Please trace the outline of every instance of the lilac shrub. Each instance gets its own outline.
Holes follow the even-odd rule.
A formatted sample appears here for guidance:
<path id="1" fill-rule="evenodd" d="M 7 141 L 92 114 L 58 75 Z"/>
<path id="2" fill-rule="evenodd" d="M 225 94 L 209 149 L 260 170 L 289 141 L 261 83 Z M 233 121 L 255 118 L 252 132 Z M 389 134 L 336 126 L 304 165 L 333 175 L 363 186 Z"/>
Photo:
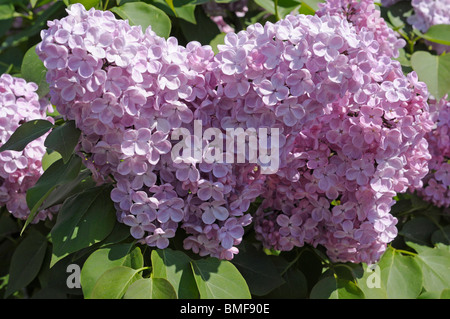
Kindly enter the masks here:
<path id="1" fill-rule="evenodd" d="M 130 227 L 131 235 L 141 243 L 164 249 L 180 229 L 185 232 L 184 248 L 204 256 L 232 259 L 248 225 L 253 222 L 258 237 L 268 249 L 288 250 L 306 243 L 325 246 L 333 260 L 375 262 L 396 234 L 396 219 L 389 214 L 395 192 L 405 192 L 411 185 L 421 187 L 421 178 L 427 174 L 429 154 L 424 136 L 431 128 L 428 111 L 426 87 L 412 74 L 405 78 L 398 62 L 391 60 L 405 43 L 392 33 L 369 1 L 361 1 L 357 12 L 322 9 L 316 16 L 290 15 L 277 23 L 255 24 L 237 33 L 229 32 L 215 56 L 211 47 L 192 41 L 182 48 L 173 37 L 165 39 L 158 36 L 149 28 L 143 32 L 141 28 L 116 19 L 111 12 L 91 9 L 75 4 L 69 8 L 67 17 L 49 22 L 36 51 L 48 70 L 51 101 L 66 119 L 75 121 L 82 134 L 78 152 L 98 182 L 114 182 L 111 197 L 117 209 L 117 219 Z M 196 121 L 200 121 L 203 134 L 210 128 L 219 129 L 225 136 L 228 129 L 279 129 L 279 171 L 268 174 L 261 163 L 237 163 L 238 151 L 233 149 L 234 162 L 204 161 L 206 154 L 214 145 L 208 138 L 183 140 L 203 156 L 181 161 L 171 158 L 178 141 L 172 134 L 183 129 L 193 134 Z M 250 206 L 259 196 L 264 201 L 254 217 L 248 211 Z"/>
<path id="2" fill-rule="evenodd" d="M 43 172 L 42 163 L 42 159 L 47 150 L 44 146 L 45 135 L 27 144 L 23 151 L 12 151 L 8 150 L 0 153 L 0 206 L 6 206 L 6 209 L 15 217 L 19 219 L 27 219 L 30 213 L 26 200 L 26 191 L 35 184 Z M 51 106 L 44 100 L 40 100 L 36 92 L 38 88 L 36 84 L 7 74 L 0 75 L 0 146 L 4 144 L 22 123 L 37 119 L 54 120 L 46 115 L 46 111 L 51 110 Z M 50 208 L 45 210 L 39 211 L 33 221 L 33 223 L 49 218 L 51 219 L 55 210 Z"/>

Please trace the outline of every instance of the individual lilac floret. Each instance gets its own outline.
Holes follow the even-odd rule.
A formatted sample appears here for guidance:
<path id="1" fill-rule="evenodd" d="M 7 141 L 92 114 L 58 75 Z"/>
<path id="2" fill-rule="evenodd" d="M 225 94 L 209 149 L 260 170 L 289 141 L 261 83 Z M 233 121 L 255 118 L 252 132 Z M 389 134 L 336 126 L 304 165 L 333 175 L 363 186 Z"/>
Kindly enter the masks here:
<path id="1" fill-rule="evenodd" d="M 410 16 L 407 20 L 413 27 L 417 29 L 423 33 L 426 33 L 430 27 L 439 24 L 450 24 L 450 0 L 412 0 L 411 3 L 414 9 L 414 14 Z M 450 52 L 450 47 L 446 45 L 436 43 L 428 41 L 426 41 L 438 54 L 442 54 L 444 52 Z"/>
<path id="2" fill-rule="evenodd" d="M 4 151 L 0 153 L 0 206 L 6 206 L 6 209 L 15 217 L 19 219 L 27 219 L 30 213 L 26 200 L 26 191 L 35 184 L 43 172 L 42 165 L 42 158 L 47 150 L 44 146 L 45 135 L 27 144 L 23 151 Z M 0 146 L 5 143 L 22 123 L 38 119 L 43 119 L 51 121 L 53 120 L 45 114 L 50 106 L 44 100 L 40 100 L 36 93 L 37 85 L 31 82 L 27 82 L 23 79 L 14 77 L 7 74 L 0 75 Z M 51 219 L 56 210 L 51 208 L 38 212 L 32 223 L 36 223 L 47 218 Z"/>

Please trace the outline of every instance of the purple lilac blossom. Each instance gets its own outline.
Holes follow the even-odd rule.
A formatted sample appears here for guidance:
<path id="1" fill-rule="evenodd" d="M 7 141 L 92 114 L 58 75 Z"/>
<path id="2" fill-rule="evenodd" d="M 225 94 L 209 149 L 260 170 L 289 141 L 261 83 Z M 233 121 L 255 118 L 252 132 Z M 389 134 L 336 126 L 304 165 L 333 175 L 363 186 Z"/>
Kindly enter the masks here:
<path id="1" fill-rule="evenodd" d="M 228 32 L 216 56 L 210 47 L 192 41 L 182 48 L 173 37 L 166 39 L 159 37 L 149 28 L 143 32 L 141 28 L 116 19 L 110 11 L 86 10 L 76 3 L 69 8 L 67 17 L 49 22 L 36 51 L 47 66 L 52 102 L 66 119 L 74 120 L 82 133 L 78 151 L 99 182 L 115 181 L 111 196 L 116 206 L 118 219 L 131 227 L 131 234 L 142 243 L 159 248 L 167 247 L 179 228 L 185 231 L 184 247 L 204 256 L 233 259 L 244 234 L 244 227 L 253 223 L 259 240 L 268 248 L 288 250 L 306 243 L 325 246 L 332 260 L 372 263 L 377 260 L 396 235 L 396 220 L 389 212 L 396 192 L 405 192 L 411 185 L 421 187 L 421 180 L 428 172 L 427 161 L 430 157 L 424 136 L 433 126 L 428 119 L 427 91 L 423 84 L 403 75 L 400 64 L 392 59 L 404 43 L 395 37 L 369 1 L 353 2 L 347 8 L 357 7 L 363 12 L 321 9 L 316 16 L 290 15 L 277 23 L 255 24 L 237 33 Z M 169 134 L 180 127 L 193 133 L 195 120 L 202 120 L 202 129 L 217 128 L 225 134 L 226 128 L 278 128 L 280 132 L 280 169 L 272 175 L 263 174 L 260 163 L 204 163 L 193 157 L 189 162 L 173 161 L 170 154 L 175 142 Z M 264 200 L 254 217 L 247 211 L 258 196 Z M 204 138 L 200 144 L 207 147 L 211 141 Z M 340 1 L 332 1 L 328 4 L 334 8 Z"/>
<path id="2" fill-rule="evenodd" d="M 42 163 L 42 159 L 46 151 L 44 144 L 46 134 L 28 144 L 22 151 L 16 151 L 8 150 L 0 153 L 0 206 L 4 206 L 15 218 L 26 220 L 30 213 L 26 200 L 26 191 L 35 184 L 43 172 Z M 43 98 L 41 101 L 36 93 L 37 85 L 31 82 L 27 82 L 23 79 L 12 76 L 8 74 L 2 74 L 0 77 L 0 146 L 6 142 L 21 124 L 32 120 L 41 119 L 52 121 L 52 118 L 45 115 L 47 110 L 51 111 L 51 107 Z M 47 218 L 51 219 L 58 208 L 56 207 L 39 211 L 31 223 L 36 223 Z"/>
<path id="3" fill-rule="evenodd" d="M 441 100 L 430 100 L 430 112 L 434 124 L 432 132 L 427 133 L 426 137 L 432 158 L 429 162 L 430 173 L 423 179 L 424 186 L 416 191 L 424 199 L 430 202 L 437 207 L 442 207 L 446 208 L 450 207 L 450 103 L 445 95 Z"/>

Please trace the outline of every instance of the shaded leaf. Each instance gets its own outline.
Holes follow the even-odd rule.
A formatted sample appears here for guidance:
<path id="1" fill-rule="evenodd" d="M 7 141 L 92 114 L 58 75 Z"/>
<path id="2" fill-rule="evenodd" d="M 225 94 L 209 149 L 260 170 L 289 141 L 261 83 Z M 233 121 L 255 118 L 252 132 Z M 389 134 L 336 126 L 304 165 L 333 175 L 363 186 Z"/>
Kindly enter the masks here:
<path id="1" fill-rule="evenodd" d="M 42 204 L 50 195 L 57 186 L 70 182 L 78 176 L 81 166 L 81 158 L 74 156 L 69 162 L 64 164 L 62 159 L 55 162 L 43 173 L 34 186 L 27 190 L 26 198 L 27 204 L 30 209 L 30 214 L 26 221 L 22 231 L 31 223 Z"/>
<path id="2" fill-rule="evenodd" d="M 240 253 L 235 256 L 232 261 L 246 281 L 252 294 L 259 296 L 266 295 L 271 291 L 284 283 L 284 281 L 274 264 L 271 258 L 263 252 L 255 249 L 251 244 L 246 244 L 245 242 L 239 246 Z"/>
<path id="3" fill-rule="evenodd" d="M 28 121 L 19 126 L 6 142 L 0 147 L 0 152 L 8 150 L 21 151 L 32 141 L 42 136 L 48 132 L 53 126 L 53 124 L 46 120 L 38 119 L 36 120 Z"/>
<path id="4" fill-rule="evenodd" d="M 313 288 L 311 291 L 310 296 L 311 299 L 364 299 L 364 294 L 358 286 L 353 282 L 348 280 L 335 278 L 334 276 L 326 276 L 320 280 Z"/>
<path id="5" fill-rule="evenodd" d="M 405 223 L 399 232 L 400 235 L 404 236 L 405 240 L 423 245 L 427 245 L 431 244 L 431 236 L 438 228 L 429 218 L 423 217 L 417 217 L 412 219 Z"/>
<path id="6" fill-rule="evenodd" d="M 58 213 L 56 223 L 51 231 L 51 236 L 53 240 L 53 248 L 52 265 L 62 258 L 69 254 L 96 243 L 106 238 L 111 232 L 115 224 L 116 218 L 114 205 L 109 195 L 111 190 L 109 186 L 99 186 L 84 191 L 71 197 L 66 200 Z"/>
<path id="7" fill-rule="evenodd" d="M 62 157 L 65 164 L 68 161 L 72 155 L 75 148 L 78 143 L 81 132 L 75 125 L 75 121 L 71 120 L 64 123 L 64 124 L 53 129 L 50 134 L 46 138 L 44 144 L 48 149 L 58 152 Z"/>
<path id="8" fill-rule="evenodd" d="M 37 231 L 31 231 L 17 247 L 12 256 L 10 268 L 8 285 L 6 290 L 5 297 L 9 296 L 16 291 L 26 287 L 38 274 L 44 259 L 47 246 L 47 238 Z"/>

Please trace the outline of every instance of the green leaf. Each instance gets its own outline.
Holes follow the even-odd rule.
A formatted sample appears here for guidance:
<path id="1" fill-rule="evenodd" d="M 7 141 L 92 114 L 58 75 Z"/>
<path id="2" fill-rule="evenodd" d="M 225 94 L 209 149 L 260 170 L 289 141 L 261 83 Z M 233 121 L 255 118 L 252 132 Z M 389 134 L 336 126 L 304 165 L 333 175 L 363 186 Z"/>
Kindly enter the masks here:
<path id="1" fill-rule="evenodd" d="M 389 246 L 386 251 L 383 255 L 378 264 L 381 269 L 381 280 L 386 292 L 386 297 L 389 299 L 415 299 L 420 294 L 422 287 L 422 274 L 421 269 L 417 263 L 415 257 L 401 255 L 402 254 Z"/>
<path id="2" fill-rule="evenodd" d="M 72 120 L 64 123 L 64 124 L 53 129 L 51 133 L 46 137 L 44 144 L 48 149 L 58 152 L 62 157 L 65 164 L 68 161 L 72 155 L 75 148 L 78 143 L 81 132 L 76 126 L 75 121 Z"/>
<path id="3" fill-rule="evenodd" d="M 390 27 L 401 34 L 401 35 L 406 36 L 412 31 L 412 26 L 408 22 L 408 17 L 414 13 L 413 7 L 412 9 L 411 4 L 405 1 L 400 1 L 387 8 L 382 6 L 381 8 L 381 16 L 387 23 Z"/>
<path id="4" fill-rule="evenodd" d="M 399 232 L 400 235 L 404 236 L 404 240 L 412 242 L 422 245 L 427 245 L 431 244 L 431 236 L 438 228 L 429 218 L 423 217 L 417 217 L 412 219 L 405 223 Z"/>
<path id="5" fill-rule="evenodd" d="M 158 35 L 162 37 L 168 38 L 170 34 L 171 28 L 171 22 L 169 17 L 161 10 L 154 6 L 141 2 L 133 2 L 127 3 L 119 7 L 114 7 L 110 10 L 115 13 L 123 19 L 129 20 L 130 25 L 140 25 L 144 32 L 150 25 L 154 32 Z"/>
<path id="6" fill-rule="evenodd" d="M 450 251 L 448 246 L 443 245 L 432 248 L 425 246 L 421 246 L 413 243 L 407 242 L 408 245 L 415 249 L 419 253 L 415 257 L 423 273 L 423 287 L 428 291 L 441 291 L 450 287 Z"/>
<path id="7" fill-rule="evenodd" d="M 201 299 L 250 299 L 251 295 L 247 284 L 242 276 L 236 268 L 231 262 L 224 260 L 220 260 L 211 257 L 211 258 L 196 260 L 192 260 L 191 264 Z"/>
<path id="8" fill-rule="evenodd" d="M 164 279 L 160 278 L 147 278 L 143 279 L 140 279 L 131 284 L 125 294 L 123 298 L 126 299 L 176 299 L 176 293 L 173 287 L 170 282 Z"/>
<path id="9" fill-rule="evenodd" d="M 0 148 L 0 152 L 8 150 L 21 151 L 32 141 L 40 137 L 49 131 L 53 126 L 53 124 L 46 120 L 38 119 L 26 122 L 19 126 L 6 142 Z"/>
<path id="10" fill-rule="evenodd" d="M 97 281 L 92 291 L 91 295 L 91 299 L 121 299 L 126 292 L 128 288 L 132 283 L 141 278 L 140 274 L 139 274 L 142 269 L 138 269 L 138 270 L 123 266 L 119 266 L 109 269 L 103 273 Z"/>
<path id="11" fill-rule="evenodd" d="M 0 209 L 0 240 L 7 236 L 11 235 L 19 230 L 18 227 L 16 219 L 5 209 L 5 210 Z"/>
<path id="12" fill-rule="evenodd" d="M 425 34 L 421 34 L 422 37 L 427 40 L 433 42 L 450 46 L 450 24 L 435 24 L 437 25 L 430 26 L 430 27 Z"/>
<path id="13" fill-rule="evenodd" d="M 258 296 L 266 295 L 271 291 L 280 286 L 284 283 L 284 281 L 271 258 L 263 252 L 257 250 L 250 244 L 243 243 L 239 247 L 240 253 L 235 256 L 232 262 L 237 268 L 246 281 L 252 294 Z"/>
<path id="14" fill-rule="evenodd" d="M 44 259 L 47 246 L 47 238 L 37 231 L 31 231 L 18 246 L 13 255 L 11 261 L 9 273 L 9 280 L 5 295 L 6 297 L 19 290 L 27 286 L 38 274 Z"/>
<path id="15" fill-rule="evenodd" d="M 60 154 L 57 152 L 49 152 L 47 151 L 44 155 L 42 159 L 42 167 L 44 171 L 54 163 L 58 160 L 62 158 Z"/>
<path id="16" fill-rule="evenodd" d="M 13 5 L 11 4 L 0 4 L 0 37 L 1 37 L 9 30 L 12 25 L 13 21 L 13 17 L 15 10 Z"/>
<path id="17" fill-rule="evenodd" d="M 77 177 L 81 167 L 81 158 L 75 156 L 67 163 L 65 165 L 61 159 L 52 164 L 41 176 L 38 180 L 35 185 L 27 190 L 26 198 L 27 204 L 30 209 L 30 214 L 26 221 L 22 231 L 32 222 L 38 210 L 44 201 L 53 191 L 58 186 L 69 182 Z"/>
<path id="18" fill-rule="evenodd" d="M 431 95 L 432 95 L 438 100 L 450 91 L 450 54 L 437 56 L 425 51 L 415 51 L 411 57 L 411 64 L 414 71 L 418 74 L 419 80 L 425 82 Z"/>
<path id="19" fill-rule="evenodd" d="M 63 1 L 54 1 L 51 5 L 40 13 L 39 14 L 38 18 L 34 20 L 31 26 L 11 35 L 6 37 L 0 44 L 0 53 L 4 52 L 7 49 L 13 47 L 17 47 L 18 45 L 27 41 L 34 36 L 38 34 L 42 30 L 47 28 L 47 21 L 52 20 L 61 16 L 61 12 L 64 12 L 64 8 L 65 6 Z"/>
<path id="20" fill-rule="evenodd" d="M 364 299 L 364 294 L 358 286 L 354 282 L 344 279 L 335 278 L 334 276 L 327 276 L 319 280 L 316 284 L 311 291 L 310 296 L 311 299 Z"/>
<path id="21" fill-rule="evenodd" d="M 219 52 L 218 49 L 217 45 L 223 45 L 224 43 L 224 39 L 226 35 L 227 34 L 223 32 L 218 34 L 217 34 L 210 42 L 209 44 L 216 55 Z"/>
<path id="22" fill-rule="evenodd" d="M 358 276 L 356 280 L 357 280 L 358 287 L 362 290 L 364 294 L 366 299 L 387 299 L 387 294 L 385 285 L 382 281 L 382 277 L 381 270 L 380 266 L 376 264 L 370 266 L 364 263 L 362 264 L 363 270 L 362 275 Z"/>
<path id="23" fill-rule="evenodd" d="M 13 18 L 14 12 L 15 12 L 14 5 L 11 3 L 7 3 L 9 4 L 0 4 L 0 20 L 4 20 L 8 19 Z"/>
<path id="24" fill-rule="evenodd" d="M 441 294 L 440 297 L 440 299 L 450 299 L 450 288 L 446 288 L 448 289 L 444 289 Z"/>
<path id="25" fill-rule="evenodd" d="M 162 278 L 168 280 L 174 288 L 179 299 L 198 299 L 199 294 L 190 263 L 191 259 L 187 255 L 180 251 L 176 251 L 168 248 L 162 250 L 160 249 L 153 250 L 151 254 L 152 268 L 152 276 L 155 278 Z"/>
<path id="26" fill-rule="evenodd" d="M 110 197 L 110 186 L 104 185 L 86 190 L 67 199 L 62 206 L 57 216 L 56 223 L 51 231 L 51 235 L 53 242 L 53 253 L 51 267 L 59 260 L 69 254 L 90 246 L 106 238 L 111 232 L 114 227 L 116 219 L 114 205 Z"/>
<path id="27" fill-rule="evenodd" d="M 288 261 L 283 258 L 279 256 L 270 256 L 278 271 L 282 276 L 284 283 L 270 292 L 270 293 L 264 296 L 264 298 L 277 299 L 302 299 L 307 298 L 308 294 L 308 283 L 306 278 L 302 271 L 295 267 L 291 265 Z"/>
<path id="28" fill-rule="evenodd" d="M 425 291 L 420 295 L 419 295 L 417 299 L 440 299 L 441 296 L 441 292 L 431 291 L 433 292 Z"/>
<path id="29" fill-rule="evenodd" d="M 435 245 L 438 243 L 442 243 L 446 245 L 450 245 L 450 225 L 447 225 L 442 228 L 437 230 L 432 234 L 431 238 L 431 242 Z"/>
<path id="30" fill-rule="evenodd" d="M 301 5 L 300 1 L 294 0 L 279 0 L 278 3 L 278 13 L 280 18 L 284 18 L 287 15 L 293 11 L 298 11 L 301 6 Z M 268 12 L 272 14 L 275 14 L 275 8 L 274 1 L 272 0 L 255 0 L 256 5 L 257 4 L 263 8 Z M 310 1 L 313 2 L 315 1 Z"/>
<path id="31" fill-rule="evenodd" d="M 76 178 L 71 181 L 62 184 L 57 186 L 43 202 L 41 209 L 45 209 L 51 207 L 55 205 L 62 204 L 64 200 L 71 196 L 81 192 L 96 185 L 95 181 L 91 177 L 91 173 L 88 169 L 84 169 L 86 170 L 81 171 Z M 59 153 L 54 152 L 58 155 Z"/>
<path id="32" fill-rule="evenodd" d="M 174 12 L 175 12 L 174 3 L 173 5 L 173 0 L 165 0 L 165 1 Z"/>
<path id="33" fill-rule="evenodd" d="M 186 1 L 182 0 L 177 0 L 173 1 L 174 6 L 173 9 L 177 18 L 182 19 L 186 21 L 191 23 L 196 24 L 195 10 L 196 6 L 191 4 L 192 3 L 186 3 Z"/>
<path id="34" fill-rule="evenodd" d="M 100 0 L 69 0 L 69 4 L 80 3 L 88 10 L 93 7 L 97 6 L 99 4 Z"/>
<path id="35" fill-rule="evenodd" d="M 179 20 L 179 24 L 183 35 L 187 41 L 197 41 L 204 45 L 207 45 L 221 33 L 219 29 L 215 23 L 207 16 L 201 6 L 197 6 L 194 11 L 196 24 L 192 23 L 185 20 Z"/>
<path id="36" fill-rule="evenodd" d="M 47 70 L 41 60 L 38 56 L 36 52 L 36 45 L 34 45 L 26 52 L 23 58 L 21 69 L 21 76 L 28 82 L 33 82 L 38 85 L 38 89 L 36 93 L 42 98 L 49 93 L 49 85 L 46 80 L 46 76 Z"/>
<path id="37" fill-rule="evenodd" d="M 326 1 L 322 0 L 302 0 L 302 5 L 305 4 L 309 6 L 309 7 L 315 11 L 317 11 L 319 8 L 318 4 L 320 3 L 324 3 Z"/>
<path id="38" fill-rule="evenodd" d="M 139 247 L 135 247 L 133 243 L 123 243 L 109 246 L 96 250 L 88 257 L 83 266 L 81 272 L 81 282 L 84 298 L 89 299 L 97 281 L 105 271 L 118 266 L 123 266 L 135 269 L 143 268 L 143 256 Z"/>

